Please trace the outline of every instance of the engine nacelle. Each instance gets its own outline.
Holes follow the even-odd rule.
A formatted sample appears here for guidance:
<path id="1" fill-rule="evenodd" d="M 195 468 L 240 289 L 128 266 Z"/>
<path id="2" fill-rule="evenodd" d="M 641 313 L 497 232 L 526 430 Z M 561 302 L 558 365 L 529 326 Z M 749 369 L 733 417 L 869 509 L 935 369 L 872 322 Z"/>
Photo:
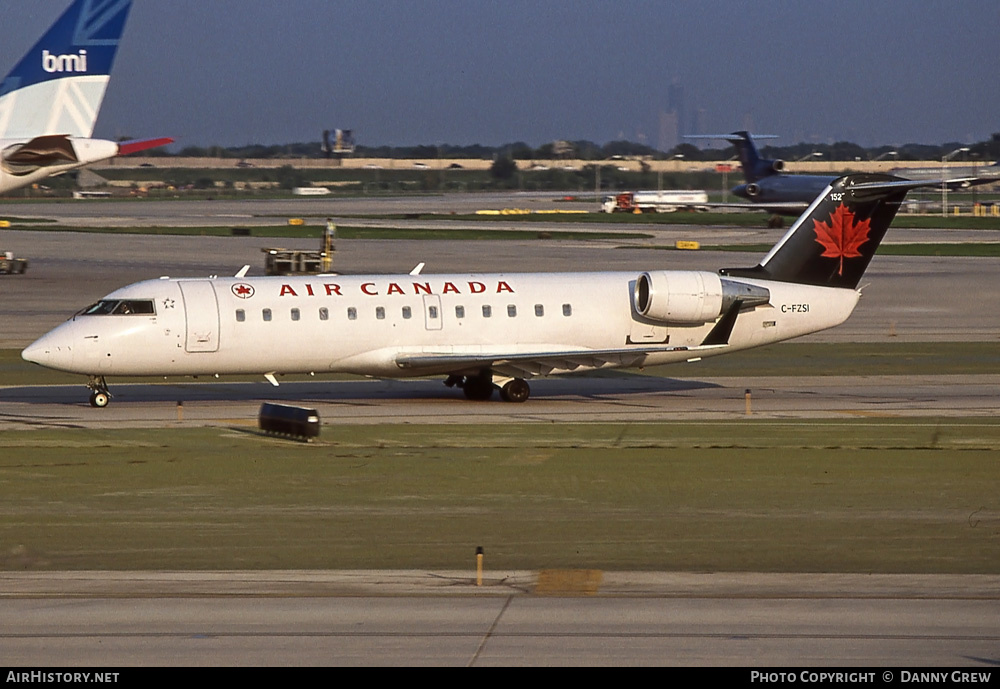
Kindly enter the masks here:
<path id="1" fill-rule="evenodd" d="M 749 183 L 744 186 L 745 192 L 749 198 L 755 198 L 759 196 L 761 190 L 758 184 L 754 183 Z"/>
<path id="2" fill-rule="evenodd" d="M 739 299 L 743 309 L 769 303 L 770 295 L 766 288 L 724 278 L 715 273 L 704 271 L 660 271 L 642 273 L 636 280 L 633 295 L 633 305 L 637 313 L 648 319 L 664 323 L 682 325 L 698 325 L 714 321 L 731 307 Z"/>
<path id="3" fill-rule="evenodd" d="M 652 320 L 668 323 L 685 324 L 700 324 L 715 320 L 722 312 L 723 293 L 721 279 L 717 274 L 704 271 L 660 271 L 643 273 L 636 279 L 633 298 L 635 310 L 641 315 Z"/>
<path id="4" fill-rule="evenodd" d="M 777 173 L 783 172 L 785 168 L 785 161 L 778 159 L 770 161 L 772 170 Z"/>

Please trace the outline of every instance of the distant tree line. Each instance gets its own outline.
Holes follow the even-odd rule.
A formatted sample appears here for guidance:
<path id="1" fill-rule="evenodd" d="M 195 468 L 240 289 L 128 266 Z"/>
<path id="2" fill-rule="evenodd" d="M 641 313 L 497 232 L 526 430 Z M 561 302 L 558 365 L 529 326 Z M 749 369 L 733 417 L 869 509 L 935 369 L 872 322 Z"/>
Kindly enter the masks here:
<path id="1" fill-rule="evenodd" d="M 373 158 L 416 159 L 539 160 L 571 159 L 593 161 L 622 158 L 667 159 L 678 157 L 694 161 L 727 159 L 736 155 L 733 147 L 702 150 L 689 143 L 683 143 L 664 153 L 644 144 L 621 140 L 600 144 L 586 140 L 553 142 L 534 147 L 524 142 L 514 142 L 498 146 L 473 145 L 357 146 L 353 157 Z M 935 145 L 911 143 L 896 147 L 886 145 L 868 148 L 849 142 L 826 144 L 800 143 L 788 146 L 762 146 L 761 153 L 764 157 L 788 160 L 797 160 L 813 156 L 818 160 L 844 161 L 885 159 L 900 160 L 938 160 L 959 148 L 968 147 L 969 151 L 956 160 L 1000 161 L 1000 133 L 995 133 L 986 141 L 968 145 L 957 142 Z M 324 156 L 320 141 L 273 145 L 256 144 L 234 147 L 186 147 L 173 155 L 158 148 L 147 155 L 189 157 L 282 159 L 287 158 L 319 158 Z"/>

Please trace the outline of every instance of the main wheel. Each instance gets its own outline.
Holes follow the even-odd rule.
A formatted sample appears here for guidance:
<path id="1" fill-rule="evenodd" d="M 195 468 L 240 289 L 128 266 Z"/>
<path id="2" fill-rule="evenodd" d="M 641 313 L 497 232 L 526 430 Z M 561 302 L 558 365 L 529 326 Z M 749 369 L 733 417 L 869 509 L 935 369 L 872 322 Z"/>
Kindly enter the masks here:
<path id="1" fill-rule="evenodd" d="M 99 391 L 95 391 L 90 396 L 90 406 L 97 408 L 104 408 L 110 403 L 110 395 L 107 393 Z"/>
<path id="2" fill-rule="evenodd" d="M 522 379 L 513 379 L 504 385 L 501 389 L 501 398 L 507 402 L 514 402 L 518 403 L 526 401 L 530 395 L 530 387 L 527 382 Z"/>
<path id="3" fill-rule="evenodd" d="M 463 386 L 463 390 L 466 397 L 471 400 L 478 401 L 484 401 L 489 400 L 493 393 L 494 387 L 493 382 L 489 378 L 477 377 L 468 377 Z"/>

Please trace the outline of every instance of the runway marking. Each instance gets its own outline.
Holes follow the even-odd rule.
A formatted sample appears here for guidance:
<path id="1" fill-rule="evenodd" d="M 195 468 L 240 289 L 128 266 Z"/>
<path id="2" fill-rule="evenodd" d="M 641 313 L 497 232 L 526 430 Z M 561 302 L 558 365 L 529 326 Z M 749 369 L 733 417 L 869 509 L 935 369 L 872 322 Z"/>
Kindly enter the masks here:
<path id="1" fill-rule="evenodd" d="M 540 571 L 534 593 L 539 595 L 562 596 L 579 596 L 583 595 L 592 596 L 597 594 L 602 580 L 603 572 L 599 570 L 582 569 L 566 570 L 559 570 L 549 569 Z"/>

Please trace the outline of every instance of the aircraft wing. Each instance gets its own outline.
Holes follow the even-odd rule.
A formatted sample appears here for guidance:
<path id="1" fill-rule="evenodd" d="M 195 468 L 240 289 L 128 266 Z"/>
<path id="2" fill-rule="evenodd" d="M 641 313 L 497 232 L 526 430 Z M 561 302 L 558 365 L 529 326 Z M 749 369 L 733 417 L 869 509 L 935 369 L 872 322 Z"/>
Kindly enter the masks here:
<path id="1" fill-rule="evenodd" d="M 701 208 L 711 208 L 741 210 L 767 211 L 776 212 L 803 212 L 809 207 L 810 203 L 798 202 L 743 202 L 741 203 L 707 202 L 703 203 L 691 204 Z"/>
<path id="2" fill-rule="evenodd" d="M 929 180 L 912 180 L 900 179 L 895 181 L 862 183 L 853 184 L 848 187 L 853 190 L 891 190 L 908 191 L 919 188 L 928 188 L 939 189 L 943 186 L 947 186 L 950 191 L 998 182 L 996 178 L 973 177 L 960 177 L 956 178 Z"/>
<path id="3" fill-rule="evenodd" d="M 685 352 L 696 358 L 706 351 L 724 348 L 728 344 L 711 344 L 691 347 L 661 345 L 657 346 L 635 346 L 612 349 L 594 350 L 539 351 L 512 354 L 499 352 L 462 354 L 446 353 L 437 354 L 427 353 L 401 354 L 396 357 L 396 364 L 403 369 L 432 369 L 459 373 L 477 371 L 484 368 L 503 374 L 520 377 L 546 375 L 611 367 L 630 367 L 641 366 L 646 357 L 654 353 Z"/>
<path id="4" fill-rule="evenodd" d="M 621 348 L 523 352 L 513 353 L 494 352 L 462 353 L 406 353 L 396 356 L 396 365 L 403 369 L 430 369 L 452 373 L 468 373 L 487 368 L 495 372 L 514 377 L 526 377 L 614 367 L 640 367 L 649 355 L 661 353 L 684 353 L 687 358 L 698 358 L 704 353 L 728 347 L 731 334 L 743 305 L 743 300 L 737 299 L 719 319 L 700 345 L 692 346 L 650 345 L 633 345 Z"/>

